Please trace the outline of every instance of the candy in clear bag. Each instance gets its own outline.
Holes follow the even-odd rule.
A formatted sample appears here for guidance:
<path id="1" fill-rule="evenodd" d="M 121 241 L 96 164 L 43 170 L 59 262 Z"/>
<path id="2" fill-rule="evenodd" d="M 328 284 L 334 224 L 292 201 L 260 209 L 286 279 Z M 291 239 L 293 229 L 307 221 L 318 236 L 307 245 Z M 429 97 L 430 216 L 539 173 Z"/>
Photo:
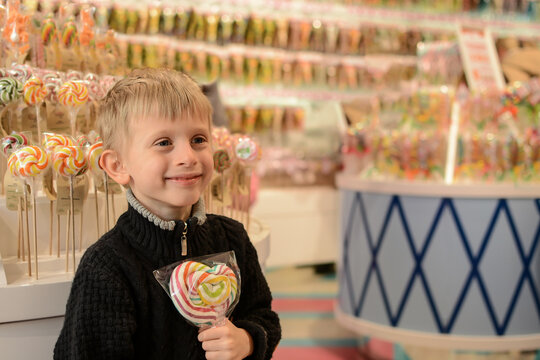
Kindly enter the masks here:
<path id="1" fill-rule="evenodd" d="M 234 251 L 229 251 L 189 259 L 171 264 L 154 271 L 154 276 L 168 294 L 176 308 L 185 319 L 192 324 L 203 329 L 224 324 L 225 320 L 232 312 L 239 300 L 241 283 L 240 278 L 240 272 L 236 260 Z"/>

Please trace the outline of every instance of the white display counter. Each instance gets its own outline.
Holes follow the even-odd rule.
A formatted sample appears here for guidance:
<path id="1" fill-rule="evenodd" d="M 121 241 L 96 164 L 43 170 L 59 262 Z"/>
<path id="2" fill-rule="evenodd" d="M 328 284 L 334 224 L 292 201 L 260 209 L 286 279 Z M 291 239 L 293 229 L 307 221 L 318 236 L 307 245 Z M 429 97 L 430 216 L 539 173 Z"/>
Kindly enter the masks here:
<path id="1" fill-rule="evenodd" d="M 17 222 L 16 213 L 10 212 L 4 207 L 0 208 L 0 221 L 2 221 L 2 242 L 0 256 L 0 339 L 1 359 L 51 359 L 55 342 L 60 332 L 73 276 L 72 258 L 69 262 L 69 271 L 66 272 L 65 252 L 62 245 L 60 258 L 56 254 L 56 245 L 53 246 L 53 255 L 49 255 L 48 201 L 41 197 L 37 203 L 39 230 L 39 279 L 27 276 L 27 263 L 17 258 Z M 250 222 L 250 237 L 258 253 L 260 263 L 263 268 L 269 255 L 270 245 L 270 227 L 253 217 Z M 91 194 L 85 205 L 85 221 L 90 221 L 83 234 L 83 243 L 85 247 L 96 240 L 94 199 Z M 116 215 L 120 215 L 127 207 L 125 196 L 121 194 L 116 197 Z M 76 249 L 76 264 L 85 251 Z M 65 242 L 65 231 L 62 226 L 61 245 Z M 54 244 L 56 244 L 56 231 L 54 231 Z"/>
<path id="2" fill-rule="evenodd" d="M 534 359 L 540 352 L 540 185 L 488 184 L 448 185 L 405 181 L 387 182 L 362 180 L 350 175 L 340 174 L 336 180 L 342 196 L 341 245 L 339 268 L 339 296 L 335 311 L 339 323 L 359 334 L 361 350 L 373 358 L 447 359 L 456 358 L 457 354 L 467 354 L 467 359 L 481 358 L 487 354 L 512 354 L 523 359 Z"/>
<path id="3" fill-rule="evenodd" d="M 269 226 L 272 230 L 272 238 L 270 255 L 267 262 L 268 267 L 290 266 L 332 263 L 337 262 L 339 243 L 337 235 L 339 228 L 339 192 L 331 186 L 305 186 L 301 187 L 263 188 L 259 190 L 257 200 L 252 209 L 252 215 Z"/>

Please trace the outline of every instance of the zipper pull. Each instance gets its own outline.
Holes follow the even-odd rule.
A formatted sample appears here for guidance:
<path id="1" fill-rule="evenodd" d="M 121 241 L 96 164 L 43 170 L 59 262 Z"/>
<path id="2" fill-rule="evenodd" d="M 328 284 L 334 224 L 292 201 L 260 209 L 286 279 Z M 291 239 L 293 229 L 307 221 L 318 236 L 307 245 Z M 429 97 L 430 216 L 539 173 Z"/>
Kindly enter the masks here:
<path id="1" fill-rule="evenodd" d="M 181 238 L 181 254 L 182 256 L 186 256 L 187 254 L 187 226 L 188 226 L 187 222 L 184 222 L 184 227 Z"/>

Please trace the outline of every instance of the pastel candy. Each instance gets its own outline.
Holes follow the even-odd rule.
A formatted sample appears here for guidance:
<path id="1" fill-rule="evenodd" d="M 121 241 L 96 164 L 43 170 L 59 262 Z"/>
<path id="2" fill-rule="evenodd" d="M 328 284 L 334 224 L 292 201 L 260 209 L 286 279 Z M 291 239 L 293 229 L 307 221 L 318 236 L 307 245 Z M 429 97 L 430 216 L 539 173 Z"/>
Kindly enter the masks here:
<path id="1" fill-rule="evenodd" d="M 87 87 L 83 83 L 79 81 L 66 81 L 60 88 L 57 93 L 58 101 L 65 106 L 77 106 L 84 105 L 88 100 L 89 95 Z"/>
<path id="2" fill-rule="evenodd" d="M 94 171 L 101 170 L 101 165 L 100 167 L 99 162 L 102 152 L 103 154 L 103 142 L 99 141 L 90 146 L 88 153 L 88 160 L 90 168 L 90 170 Z"/>
<path id="3" fill-rule="evenodd" d="M 0 103 L 6 105 L 18 99 L 22 96 L 23 90 L 23 84 L 19 81 L 13 78 L 7 77 L 9 78 L 4 78 L 0 79 Z"/>
<path id="4" fill-rule="evenodd" d="M 26 136 L 24 134 L 20 133 L 13 133 L 3 138 L 2 139 L 2 150 L 5 155 L 8 155 L 18 148 L 18 147 L 23 146 L 28 144 L 28 140 Z"/>
<path id="5" fill-rule="evenodd" d="M 169 286 L 170 294 L 174 304 L 177 309 L 185 319 L 197 326 L 209 326 L 214 325 L 225 318 L 230 307 L 236 300 L 238 293 L 238 282 L 235 273 L 226 264 L 219 264 L 211 267 L 199 262 L 191 261 L 185 261 L 176 267 L 171 274 Z"/>
<path id="6" fill-rule="evenodd" d="M 8 168 L 12 174 L 24 177 L 32 177 L 40 175 L 48 166 L 49 162 L 47 154 L 44 150 L 37 146 L 26 146 L 15 151 L 8 160 Z"/>
<path id="7" fill-rule="evenodd" d="M 260 154 L 259 148 L 257 144 L 250 138 L 246 136 L 237 139 L 237 142 L 235 148 L 235 153 L 238 159 L 245 161 L 252 161 L 257 160 Z"/>
<path id="8" fill-rule="evenodd" d="M 25 82 L 23 89 L 23 93 L 24 101 L 29 105 L 36 105 L 44 100 L 48 92 L 42 80 L 36 76 L 32 76 L 30 79 Z"/>
<path id="9" fill-rule="evenodd" d="M 61 146 L 54 149 L 53 161 L 53 165 L 56 172 L 61 175 L 65 177 L 82 175 L 88 168 L 88 164 L 82 148 L 75 146 Z"/>

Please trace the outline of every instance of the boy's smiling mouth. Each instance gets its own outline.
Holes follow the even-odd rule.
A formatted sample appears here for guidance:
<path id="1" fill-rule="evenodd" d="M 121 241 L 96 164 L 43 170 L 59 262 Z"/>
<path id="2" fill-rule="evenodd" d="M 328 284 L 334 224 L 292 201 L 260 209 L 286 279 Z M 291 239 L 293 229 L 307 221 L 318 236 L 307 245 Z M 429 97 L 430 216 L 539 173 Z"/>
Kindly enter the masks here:
<path id="1" fill-rule="evenodd" d="M 188 175 L 174 176 L 169 177 L 165 177 L 165 181 L 170 181 L 175 183 L 184 184 L 192 184 L 197 182 L 202 178 L 201 174 L 192 174 Z"/>

